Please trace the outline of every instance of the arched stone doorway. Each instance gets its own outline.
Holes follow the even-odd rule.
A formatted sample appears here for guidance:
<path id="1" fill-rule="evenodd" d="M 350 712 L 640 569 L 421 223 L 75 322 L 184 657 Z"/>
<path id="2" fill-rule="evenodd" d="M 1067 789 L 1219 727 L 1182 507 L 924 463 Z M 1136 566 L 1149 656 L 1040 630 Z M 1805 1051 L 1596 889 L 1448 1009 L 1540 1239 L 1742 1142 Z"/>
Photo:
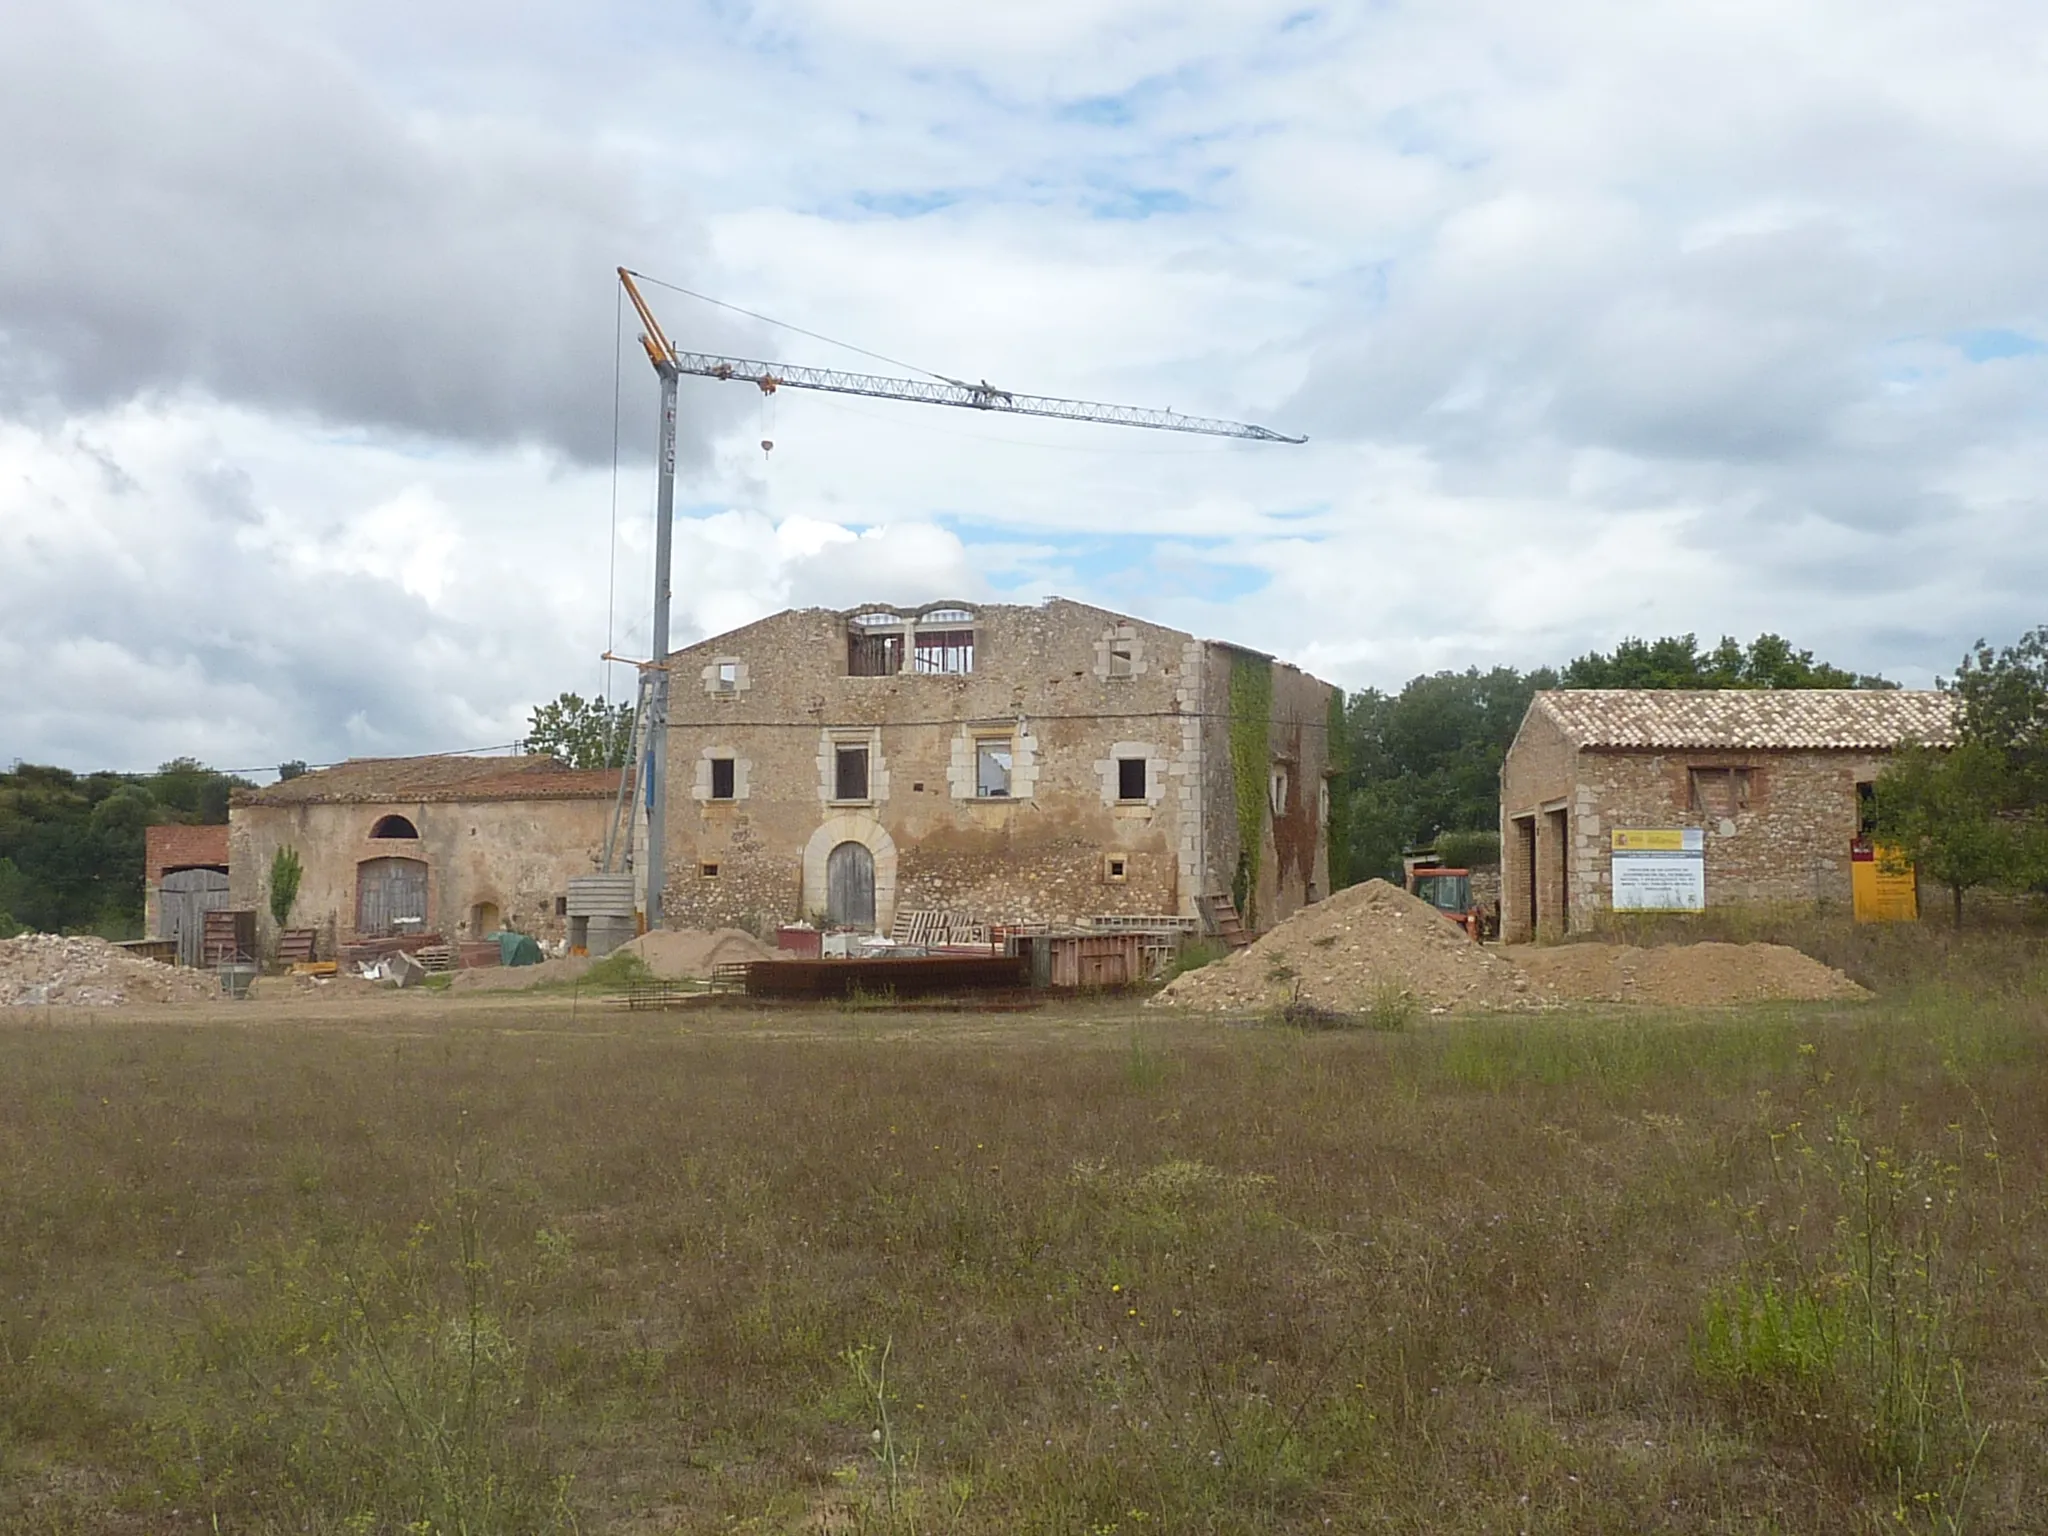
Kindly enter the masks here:
<path id="1" fill-rule="evenodd" d="M 873 853 L 862 843 L 847 840 L 833 847 L 827 858 L 827 917 L 832 926 L 871 929 L 875 926 L 875 870 Z"/>
<path id="2" fill-rule="evenodd" d="M 355 932 L 362 937 L 423 932 L 427 908 L 428 865 L 421 860 L 393 857 L 362 860 L 357 867 Z"/>
<path id="3" fill-rule="evenodd" d="M 829 817 L 811 835 L 803 854 L 803 912 L 808 916 L 833 917 L 831 865 L 836 852 L 848 843 L 859 845 L 871 856 L 872 913 L 861 925 L 887 933 L 895 918 L 898 852 L 892 836 L 874 816 L 860 813 L 843 813 Z M 851 868 L 857 854 L 838 854 L 844 868 Z"/>

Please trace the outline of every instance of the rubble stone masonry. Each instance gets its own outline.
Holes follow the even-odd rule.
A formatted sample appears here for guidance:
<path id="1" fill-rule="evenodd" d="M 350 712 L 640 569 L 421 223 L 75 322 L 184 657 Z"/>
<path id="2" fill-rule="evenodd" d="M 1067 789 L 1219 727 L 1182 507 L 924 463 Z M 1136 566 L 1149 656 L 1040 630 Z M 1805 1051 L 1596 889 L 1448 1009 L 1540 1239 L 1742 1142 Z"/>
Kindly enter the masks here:
<path id="1" fill-rule="evenodd" d="M 1222 867 L 1214 837 L 1228 812 L 1230 767 L 1223 737 L 1210 728 L 1217 702 L 1215 648 L 1182 633 L 1058 598 L 1037 606 L 947 604 L 899 612 L 904 640 L 888 676 L 851 675 L 849 624 L 864 611 L 790 610 L 671 656 L 670 801 L 664 919 L 676 927 L 769 926 L 823 913 L 826 857 L 842 841 L 863 843 L 875 859 L 876 927 L 887 932 L 898 910 L 951 909 L 991 922 L 1071 921 L 1093 915 L 1197 915 L 1196 896 L 1227 887 L 1235 830 Z M 1299 759 L 1289 770 L 1306 795 L 1279 828 L 1284 858 L 1268 853 L 1268 912 L 1280 917 L 1328 886 L 1319 806 L 1327 685 L 1275 664 L 1275 741 Z M 914 636 L 920 631 L 973 632 L 971 671 L 918 671 Z M 840 802 L 835 767 L 840 747 L 867 749 L 867 794 Z M 984 746 L 1008 755 L 1010 794 L 979 794 L 979 762 Z M 1142 794 L 1125 795 L 1124 760 L 1144 762 Z M 882 610 L 867 630 L 892 629 Z M 1315 721 L 1315 731 L 1297 730 L 1296 714 Z"/>

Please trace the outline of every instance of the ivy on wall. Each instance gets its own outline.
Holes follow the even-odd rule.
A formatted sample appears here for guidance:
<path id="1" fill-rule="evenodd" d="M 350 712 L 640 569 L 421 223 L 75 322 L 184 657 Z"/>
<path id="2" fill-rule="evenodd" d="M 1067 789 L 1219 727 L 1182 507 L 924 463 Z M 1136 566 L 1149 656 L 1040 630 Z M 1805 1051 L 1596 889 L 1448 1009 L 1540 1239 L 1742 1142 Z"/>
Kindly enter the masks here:
<path id="1" fill-rule="evenodd" d="M 1267 658 L 1234 651 L 1229 682 L 1229 740 L 1240 847 L 1232 894 L 1247 930 L 1256 927 L 1257 870 L 1262 847 L 1270 761 L 1270 732 L 1273 693 L 1272 664 Z"/>

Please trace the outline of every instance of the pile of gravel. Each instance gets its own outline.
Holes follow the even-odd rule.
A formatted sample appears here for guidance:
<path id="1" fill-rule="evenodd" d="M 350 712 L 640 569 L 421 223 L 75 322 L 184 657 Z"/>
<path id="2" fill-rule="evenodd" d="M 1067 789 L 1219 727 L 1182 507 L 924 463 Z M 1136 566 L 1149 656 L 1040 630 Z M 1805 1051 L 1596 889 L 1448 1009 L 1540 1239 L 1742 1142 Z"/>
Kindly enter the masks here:
<path id="1" fill-rule="evenodd" d="M 1296 1001 L 1344 1014 L 1362 1013 L 1401 995 L 1432 1011 L 1504 1009 L 1538 1004 L 1538 991 L 1513 963 L 1473 941 L 1428 904 L 1381 879 L 1346 888 L 1294 915 L 1248 946 L 1215 963 L 1176 978 L 1150 1000 L 1151 1005 L 1215 1012 L 1265 1011 Z"/>
<path id="2" fill-rule="evenodd" d="M 210 973 L 137 958 L 115 945 L 99 938 L 30 934 L 0 942 L 0 1006 L 66 1005 L 84 1007 L 113 1007 L 136 1003 L 197 1002 L 219 997 L 219 981 Z"/>

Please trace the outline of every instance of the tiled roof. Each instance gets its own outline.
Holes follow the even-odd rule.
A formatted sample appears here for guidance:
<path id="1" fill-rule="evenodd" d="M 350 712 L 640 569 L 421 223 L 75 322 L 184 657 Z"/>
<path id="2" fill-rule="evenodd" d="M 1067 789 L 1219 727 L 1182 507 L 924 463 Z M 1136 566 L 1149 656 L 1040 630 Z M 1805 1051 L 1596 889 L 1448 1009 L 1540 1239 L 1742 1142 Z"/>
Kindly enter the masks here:
<path id="1" fill-rule="evenodd" d="M 509 757 L 429 756 L 381 759 L 355 759 L 235 796 L 235 805 L 268 806 L 326 803 L 408 803 L 610 798 L 619 790 L 618 770 L 572 770 L 544 754 Z"/>
<path id="2" fill-rule="evenodd" d="M 1578 747 L 1617 749 L 1890 749 L 1909 739 L 1936 745 L 1952 744 L 1956 736 L 1953 697 L 1935 690 L 1552 690 L 1538 693 L 1532 708 L 1543 711 Z"/>

